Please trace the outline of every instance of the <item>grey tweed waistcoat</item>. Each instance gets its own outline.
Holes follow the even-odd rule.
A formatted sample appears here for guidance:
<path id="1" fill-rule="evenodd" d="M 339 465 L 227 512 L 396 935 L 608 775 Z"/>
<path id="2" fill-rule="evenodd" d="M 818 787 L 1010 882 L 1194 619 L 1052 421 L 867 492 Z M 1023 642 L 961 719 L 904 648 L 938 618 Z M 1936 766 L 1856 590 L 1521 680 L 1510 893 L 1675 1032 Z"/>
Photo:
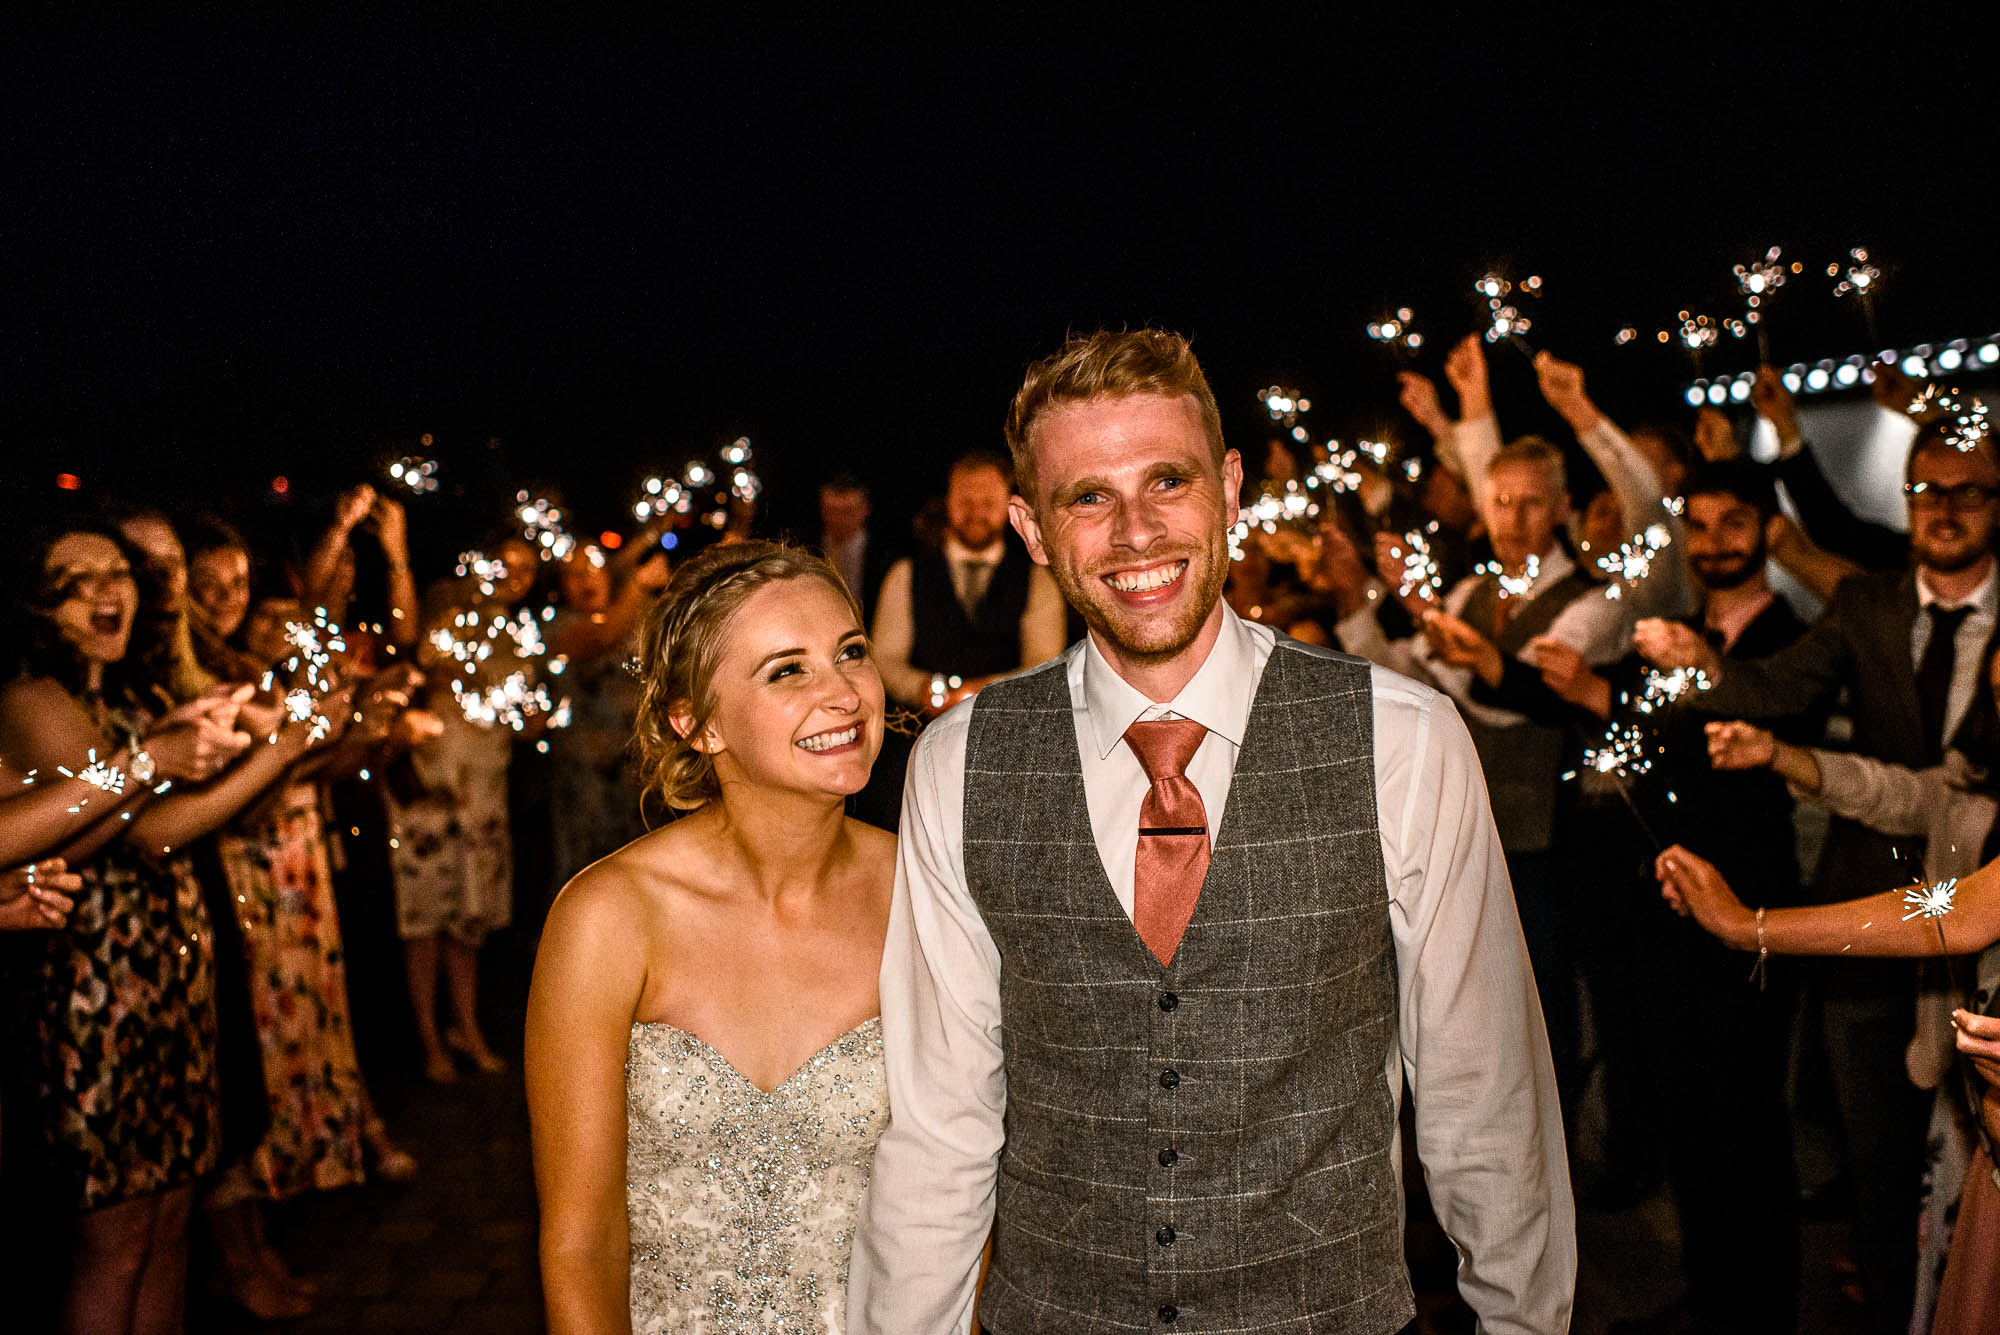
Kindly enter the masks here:
<path id="1" fill-rule="evenodd" d="M 1176 956 L 1164 970 L 1141 941 L 1107 878 L 1091 831 L 1064 661 L 987 687 L 974 704 L 967 745 L 963 851 L 969 887 L 1000 954 L 1006 1109 L 993 1262 L 979 1310 L 992 1335 L 1142 1331 L 1325 1333 L 1397 1331 L 1414 1312 L 1402 1251 L 1399 1191 L 1389 1153 L 1396 1128 L 1384 1066 L 1396 1035 L 1396 973 L 1376 812 L 1369 666 L 1280 638 L 1259 682 L 1203 889 Z"/>
<path id="2" fill-rule="evenodd" d="M 1486 778 L 1490 805 L 1504 850 L 1510 853 L 1546 851 L 1553 841 L 1558 779 L 1565 740 L 1565 731 L 1526 720 L 1501 726 L 1485 722 L 1469 711 L 1464 715 Z M 1527 601 L 1494 641 L 1503 654 L 1517 657 L 1530 640 L 1545 633 L 1567 606 L 1598 588 L 1580 572 L 1574 570 Z M 1487 574 L 1471 591 L 1458 615 L 1484 635 L 1491 632 L 1497 616 L 1499 582 Z"/>

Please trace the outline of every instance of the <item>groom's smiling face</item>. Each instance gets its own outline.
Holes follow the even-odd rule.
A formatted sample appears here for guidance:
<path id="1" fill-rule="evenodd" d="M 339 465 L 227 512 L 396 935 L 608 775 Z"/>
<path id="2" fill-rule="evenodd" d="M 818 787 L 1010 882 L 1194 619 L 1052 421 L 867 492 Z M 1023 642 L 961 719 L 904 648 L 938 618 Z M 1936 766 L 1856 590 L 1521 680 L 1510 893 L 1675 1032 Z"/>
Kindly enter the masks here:
<path id="1" fill-rule="evenodd" d="M 1034 496 L 1013 501 L 1010 515 L 1034 559 L 1048 566 L 1064 595 L 1086 621 L 1107 656 L 1139 665 L 1168 661 L 1192 645 L 1210 621 L 1217 618 L 1229 562 L 1226 533 L 1237 512 L 1242 463 L 1233 449 L 1218 460 L 1194 399 L 1142 393 L 1055 405 L 1036 418 L 1030 432 Z"/>

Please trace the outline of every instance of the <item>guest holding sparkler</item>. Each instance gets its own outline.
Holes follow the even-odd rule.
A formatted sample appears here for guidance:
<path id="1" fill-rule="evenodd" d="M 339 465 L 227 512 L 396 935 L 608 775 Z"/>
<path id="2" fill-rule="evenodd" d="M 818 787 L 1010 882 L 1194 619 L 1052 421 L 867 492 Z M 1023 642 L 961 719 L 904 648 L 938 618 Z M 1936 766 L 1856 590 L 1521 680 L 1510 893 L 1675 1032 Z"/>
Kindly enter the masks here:
<path id="1" fill-rule="evenodd" d="M 1478 750 L 1531 957 L 1566 1107 L 1578 1097 L 1578 1013 L 1574 968 L 1560 909 L 1552 845 L 1563 732 L 1473 698 L 1474 671 L 1444 652 L 1461 626 L 1511 655 L 1540 635 L 1554 636 L 1593 663 L 1609 662 L 1619 655 L 1623 612 L 1575 567 L 1557 540 L 1557 526 L 1570 513 L 1563 456 L 1545 440 L 1529 437 L 1510 443 L 1487 461 L 1481 504 L 1498 566 L 1460 581 L 1425 618 L 1422 635 L 1389 641 L 1378 615 L 1384 587 L 1355 580 L 1352 565 L 1336 593 L 1343 611 L 1337 634 L 1344 649 L 1444 690 L 1459 704 Z M 1459 388 L 1470 415 L 1487 415 L 1486 406 L 1472 397 L 1478 381 L 1467 379 Z M 1400 571 L 1382 571 L 1383 582 L 1392 590 Z"/>
<path id="2" fill-rule="evenodd" d="M 539 563 L 534 548 L 516 536 L 495 545 L 498 557 L 437 590 L 419 660 L 428 671 L 430 709 L 443 723 L 443 734 L 415 751 L 391 781 L 387 797 L 399 933 L 404 941 L 408 983 L 428 1079 L 446 1085 L 458 1077 L 447 1047 L 490 1075 L 506 1066 L 484 1038 L 477 1010 L 478 951 L 487 936 L 512 920 L 512 845 L 508 819 L 508 776 L 514 732 L 476 709 L 486 690 L 524 669 L 511 635 L 487 636 L 493 617 L 509 617 L 533 589 Z M 453 1024 L 440 1034 L 436 1016 L 440 966 L 446 982 Z M 491 655 L 459 661 L 451 647 L 464 642 L 493 646 Z"/>
<path id="3" fill-rule="evenodd" d="M 1970 714 L 1938 765 L 1920 769 L 1891 765 L 1838 751 L 1800 746 L 1744 721 L 1708 723 L 1708 750 L 1717 770 L 1768 770 L 1831 810 L 1889 836 L 1924 838 L 1923 875 L 1934 885 L 1955 885 L 2000 851 L 1995 816 L 2000 796 L 1992 777 L 2000 752 L 2000 710 L 1996 710 L 1995 678 L 2000 660 L 1991 646 Z M 1961 1091 L 1950 1075 L 1954 1008 L 1964 1003 L 1964 986 L 1951 965 L 1932 963 L 1936 978 L 1919 996 L 1916 1034 L 1904 1058 L 1912 1080 L 1921 1087 L 1936 1089 L 1927 1141 L 1930 1155 L 1916 1277 L 1918 1314 L 1927 1313 L 1935 1299 L 1968 1164 L 1975 1149 Z M 1989 950 L 1980 960 L 1974 982 L 1976 1003 L 1984 1007 L 2000 990 L 2000 951 Z M 1729 875 L 1725 866 L 1721 873 L 1733 884 L 1749 886 L 1755 882 Z M 1952 941 L 1952 953 L 1969 951 L 1968 942 Z"/>
<path id="4" fill-rule="evenodd" d="M 86 751 L 127 757 L 121 772 L 97 776 L 119 812 L 63 855 L 76 860 L 83 881 L 70 925 L 51 937 L 43 980 L 42 1105 L 47 1133 L 78 1214 L 75 1257 L 61 1322 L 72 1332 L 177 1329 L 186 1278 L 186 1225 L 193 1180 L 214 1167 L 217 1150 L 212 950 L 209 919 L 184 850 L 234 816 L 308 750 L 310 726 L 290 723 L 262 745 L 234 728 L 243 693 L 213 696 L 167 713 L 165 683 L 149 680 L 131 634 L 138 609 L 132 556 L 115 530 L 79 526 L 27 545 L 21 676 L 0 691 L 0 749 L 16 767 L 51 770 Z M 167 721 L 220 737 L 244 757 L 210 782 L 160 798 L 153 789 L 166 766 L 153 755 L 153 734 Z M 178 739 L 170 771 L 197 781 L 208 772 Z"/>
<path id="5" fill-rule="evenodd" d="M 1931 422 L 1918 431 L 1906 469 L 1913 569 L 1856 576 L 1841 586 L 1814 627 L 1792 646 L 1764 659 L 1727 664 L 1693 629 L 1677 623 L 1642 621 L 1635 642 L 1642 654 L 1661 669 L 1700 668 L 1714 684 L 1692 703 L 1714 717 L 1774 718 L 1826 709 L 1846 690 L 1854 754 L 1908 767 L 1935 766 L 1969 714 L 2000 600 L 1992 543 L 2000 520 L 2000 475 L 1989 440 L 1961 450 L 1947 422 Z M 1900 1329 L 1912 1306 L 1923 1140 L 1929 1100 L 1909 1079 L 1904 1060 L 1913 1027 L 1914 969 L 1898 961 L 1846 958 L 1816 966 L 1814 979 L 1855 1192 L 1859 1259 L 1874 1329 Z M 1837 814 L 1829 827 L 1815 887 L 1822 898 L 1850 898 L 1906 879 L 1920 849 Z"/>
<path id="6" fill-rule="evenodd" d="M 339 743 L 301 764 L 216 840 L 231 911 L 224 940 L 242 950 L 260 1052 L 267 1113 L 260 1137 L 230 1160 L 202 1202 L 222 1268 L 216 1286 L 262 1320 L 303 1316 L 315 1291 L 293 1274 L 264 1238 L 260 1201 L 360 1183 L 370 1165 L 384 1180 L 407 1181 L 416 1171 L 415 1159 L 394 1145 L 372 1104 L 357 1056 L 349 1016 L 346 958 L 323 812 L 323 782 L 379 758 L 400 707 L 408 704 L 414 671 L 398 666 L 358 687 L 360 720 Z M 229 679 L 262 679 L 274 666 L 231 644 L 247 619 L 250 552 L 233 531 L 212 522 L 195 527 L 189 541 L 190 590 L 196 647 L 208 669 Z"/>
<path id="7" fill-rule="evenodd" d="M 1572 911 L 1605 1079 L 1609 1157 L 1628 1173 L 1659 1145 L 1678 1211 L 1686 1292 L 1677 1312 L 1703 1330 L 1790 1330 L 1797 1312 L 1798 1209 L 1785 1081 L 1797 987 L 1791 974 L 1775 974 L 1761 991 L 1742 989 L 1738 963 L 1703 934 L 1676 931 L 1650 893 L 1658 839 L 1678 840 L 1721 864 L 1737 884 L 1756 884 L 1772 903 L 1801 902 L 1793 840 L 1772 835 L 1791 828 L 1792 799 L 1770 774 L 1717 774 L 1709 767 L 1703 717 L 1675 704 L 1699 686 L 1689 675 L 1663 681 L 1636 653 L 1599 670 L 1559 639 L 1532 640 L 1520 658 L 1507 657 L 1493 701 L 1570 730 L 1575 802 L 1558 832 L 1567 883 L 1591 888 L 1573 900 Z M 1766 574 L 1768 539 L 1777 524 L 1775 491 L 1765 471 L 1746 461 L 1705 465 L 1684 478 L 1686 558 L 1705 591 L 1702 608 L 1683 623 L 1716 647 L 1726 663 L 1775 653 L 1801 638 L 1807 627 L 1770 588 Z M 1823 714 L 1777 721 L 1789 738 L 1819 737 Z"/>
<path id="8" fill-rule="evenodd" d="M 1957 760 L 1922 772 L 1831 752 L 1788 747 L 1742 724 L 1715 724 L 1714 748 L 1718 765 L 1766 765 L 1847 814 L 1864 813 L 1890 828 L 1925 830 L 1947 850 L 1926 862 L 1926 869 L 1985 863 L 1965 875 L 1834 904 L 1771 910 L 1746 908 L 1716 866 L 1677 844 L 1658 858 L 1658 873 L 1667 901 L 1737 951 L 1754 951 L 1761 966 L 1770 954 L 1920 958 L 1985 950 L 1980 961 L 1976 1008 L 1952 1011 L 1952 1045 L 1964 1062 L 1955 1078 L 1931 1052 L 1912 1051 L 1911 1064 L 1927 1063 L 1938 1080 L 1940 1109 L 1951 1098 L 1956 1133 L 1975 1139 L 1928 1327 L 1932 1335 L 1984 1335 L 2000 1305 L 2000 1179 L 1993 1148 L 2000 1135 L 2000 1018 L 1990 1014 L 2000 974 L 1993 946 L 2000 938 L 2000 876 L 1992 830 L 1993 797 L 1965 790 L 1966 771 Z M 1981 844 L 1953 845 L 1952 837 L 1975 830 L 1983 817 L 1988 827 Z M 1948 1209 L 1933 1217 L 1948 1224 Z"/>
<path id="9" fill-rule="evenodd" d="M 630 744 L 641 689 L 632 668 L 638 622 L 668 581 L 666 554 L 644 533 L 630 544 L 644 559 L 620 562 L 593 545 L 577 546 L 557 564 L 561 602 L 546 631 L 549 651 L 568 660 L 562 683 L 571 703 L 570 723 L 551 741 L 549 775 L 552 820 L 554 879 L 551 895 L 590 864 L 645 832 Z"/>

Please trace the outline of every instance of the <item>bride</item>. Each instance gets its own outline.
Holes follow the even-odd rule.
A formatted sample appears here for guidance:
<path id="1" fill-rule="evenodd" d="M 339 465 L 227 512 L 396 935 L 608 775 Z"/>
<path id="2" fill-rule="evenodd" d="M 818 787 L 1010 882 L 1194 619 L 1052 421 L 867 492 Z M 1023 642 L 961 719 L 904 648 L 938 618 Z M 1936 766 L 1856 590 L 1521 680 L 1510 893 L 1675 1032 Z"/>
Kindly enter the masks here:
<path id="1" fill-rule="evenodd" d="M 885 694 L 852 601 L 822 559 L 768 542 L 714 547 L 678 571 L 644 626 L 639 743 L 648 794 L 686 813 L 583 871 L 555 901 L 539 948 L 527 1019 L 526 1068 L 541 1221 L 540 1248 L 550 1332 L 742 1332 L 842 1332 L 849 1244 L 877 1139 L 888 1120 L 877 985 L 894 873 L 894 836 L 845 818 L 844 799 L 864 786 L 882 739 Z"/>

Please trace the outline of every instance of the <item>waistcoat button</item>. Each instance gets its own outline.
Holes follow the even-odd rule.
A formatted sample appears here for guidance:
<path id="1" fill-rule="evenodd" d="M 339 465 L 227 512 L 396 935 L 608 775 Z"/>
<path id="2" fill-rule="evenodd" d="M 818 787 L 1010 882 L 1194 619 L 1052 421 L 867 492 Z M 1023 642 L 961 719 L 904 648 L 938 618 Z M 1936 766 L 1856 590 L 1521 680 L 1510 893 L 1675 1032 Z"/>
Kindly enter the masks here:
<path id="1" fill-rule="evenodd" d="M 1175 1230 L 1170 1226 L 1162 1226 L 1156 1233 L 1156 1241 L 1163 1247 L 1171 1245 L 1176 1239 Z"/>
<path id="2" fill-rule="evenodd" d="M 1159 1008 L 1164 1012 L 1170 1012 L 1176 1008 L 1180 1001 L 1176 994 L 1169 992 L 1161 995 L 1158 999 Z"/>
<path id="3" fill-rule="evenodd" d="M 1179 1314 L 1177 1308 L 1171 1305 L 1162 1305 L 1158 1313 L 1160 1321 L 1164 1324 L 1171 1324 L 1176 1321 Z"/>
<path id="4" fill-rule="evenodd" d="M 1175 1089 L 1180 1082 L 1177 1072 L 1169 1068 L 1162 1072 L 1159 1078 L 1159 1082 L 1163 1088 L 1170 1090 Z"/>
<path id="5" fill-rule="evenodd" d="M 1178 1162 L 1178 1152 L 1170 1146 L 1159 1151 L 1158 1162 L 1163 1167 L 1172 1167 Z"/>

